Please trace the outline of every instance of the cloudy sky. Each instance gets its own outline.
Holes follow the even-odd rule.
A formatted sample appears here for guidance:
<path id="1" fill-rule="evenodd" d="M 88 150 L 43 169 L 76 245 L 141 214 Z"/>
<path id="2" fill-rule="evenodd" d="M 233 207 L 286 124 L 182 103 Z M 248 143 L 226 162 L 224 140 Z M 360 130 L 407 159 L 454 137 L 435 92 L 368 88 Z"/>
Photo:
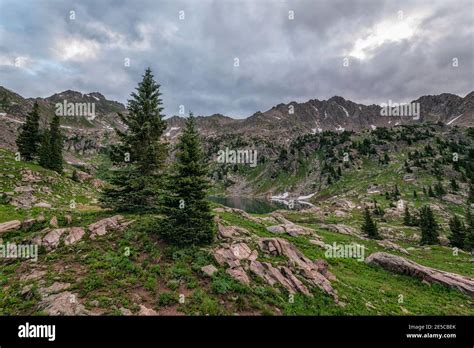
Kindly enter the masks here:
<path id="1" fill-rule="evenodd" d="M 41 0 L 0 0 L 0 84 L 26 97 L 44 97 L 68 89 L 86 93 L 97 91 L 109 98 L 125 103 L 146 67 L 150 66 L 161 86 L 166 115 L 178 114 L 180 105 L 198 115 L 220 113 L 235 117 L 246 117 L 257 111 L 264 111 L 279 103 L 324 99 L 337 95 L 362 103 L 404 102 L 426 94 L 453 93 L 463 96 L 474 89 L 474 0 L 441 1 L 347 0 L 296 0 L 292 1 L 266 0 L 188 0 L 184 1 L 140 0 L 83 0 L 79 1 Z"/>

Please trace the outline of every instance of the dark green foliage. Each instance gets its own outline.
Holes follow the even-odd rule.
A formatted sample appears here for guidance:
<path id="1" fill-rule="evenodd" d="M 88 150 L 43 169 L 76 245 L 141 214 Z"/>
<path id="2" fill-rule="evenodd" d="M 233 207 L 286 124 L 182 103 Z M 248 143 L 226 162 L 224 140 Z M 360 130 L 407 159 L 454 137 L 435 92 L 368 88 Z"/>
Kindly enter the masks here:
<path id="1" fill-rule="evenodd" d="M 59 173 L 61 173 L 63 169 L 63 159 L 62 154 L 63 140 L 62 135 L 60 129 L 60 123 L 59 116 L 55 115 L 50 125 L 50 169 L 57 171 Z"/>
<path id="2" fill-rule="evenodd" d="M 35 102 L 32 111 L 28 113 L 25 123 L 20 127 L 20 131 L 16 141 L 17 148 L 21 155 L 21 158 L 26 161 L 30 161 L 34 159 L 38 154 L 38 148 L 40 140 L 39 127 L 39 107 L 37 102 Z"/>
<path id="3" fill-rule="evenodd" d="M 185 127 L 177 145 L 176 161 L 173 166 L 168 182 L 168 189 L 163 210 L 165 217 L 160 223 L 159 234 L 170 243 L 178 245 L 188 245 L 209 244 L 214 240 L 215 227 L 209 204 L 205 199 L 209 185 L 207 177 L 209 173 L 199 134 L 196 129 L 195 120 L 192 115 L 187 119 Z"/>
<path id="4" fill-rule="evenodd" d="M 137 87 L 137 93 L 132 93 L 127 108 L 129 112 L 125 115 L 119 114 L 120 119 L 127 126 L 127 130 L 123 132 L 116 130 L 120 140 L 119 145 L 112 147 L 110 154 L 111 159 L 117 166 L 110 178 L 111 187 L 105 189 L 100 200 L 103 206 L 122 211 L 133 211 L 138 210 L 142 211 L 157 210 L 162 192 L 162 173 L 167 154 L 167 144 L 160 140 L 167 124 L 162 118 L 162 101 L 160 97 L 159 86 L 155 81 L 149 67 Z"/>
<path id="5" fill-rule="evenodd" d="M 437 182 L 434 187 L 434 193 L 436 197 L 439 197 L 446 193 L 446 192 L 441 182 Z"/>
<path id="6" fill-rule="evenodd" d="M 373 220 L 370 213 L 369 209 L 366 207 L 364 216 L 364 220 L 363 224 L 361 228 L 363 233 L 367 235 L 370 238 L 375 239 L 379 239 L 378 229 L 376 224 Z"/>
<path id="7" fill-rule="evenodd" d="M 39 158 L 39 163 L 42 167 L 46 168 L 50 168 L 50 133 L 49 129 L 45 129 L 45 130 L 42 135 L 40 147 L 38 152 Z"/>
<path id="8" fill-rule="evenodd" d="M 439 228 L 434 216 L 433 212 L 429 206 L 423 206 L 420 210 L 419 224 L 421 231 L 421 244 L 439 244 L 438 236 L 439 234 L 438 230 Z"/>
<path id="9" fill-rule="evenodd" d="M 464 248 L 464 245 L 466 237 L 466 230 L 464 225 L 460 219 L 455 215 L 454 217 L 450 219 L 449 224 L 450 229 L 451 233 L 448 237 L 452 246 L 459 248 Z"/>
<path id="10" fill-rule="evenodd" d="M 57 171 L 59 173 L 61 173 L 63 169 L 63 161 L 62 152 L 63 140 L 62 135 L 60 129 L 60 123 L 59 116 L 55 115 L 50 125 L 49 130 L 45 130 L 42 136 L 42 139 L 39 151 L 39 164 L 45 168 Z"/>
<path id="11" fill-rule="evenodd" d="M 469 189 L 468 198 L 467 203 L 469 204 L 474 203 L 474 185 L 471 183 L 470 182 Z"/>
<path id="12" fill-rule="evenodd" d="M 119 211 L 130 211 L 143 212 L 152 211 L 158 209 L 162 186 L 158 181 L 163 176 L 155 177 L 150 176 L 146 177 L 135 165 L 128 165 L 115 170 L 112 173 L 110 181 L 113 186 L 105 188 L 101 197 L 101 202 L 102 206 Z"/>
<path id="13" fill-rule="evenodd" d="M 431 186 L 429 186 L 428 191 L 428 196 L 431 197 L 435 197 L 435 195 Z"/>
<path id="14" fill-rule="evenodd" d="M 459 190 L 459 186 L 454 178 L 452 179 L 451 180 L 451 189 L 455 192 L 457 192 Z"/>
<path id="15" fill-rule="evenodd" d="M 0 109 L 5 112 L 7 112 L 11 105 L 11 103 L 7 95 L 5 94 L 4 93 L 0 99 Z"/>
<path id="16" fill-rule="evenodd" d="M 79 182 L 79 178 L 77 172 L 77 171 L 75 168 L 72 173 L 71 179 L 74 181 Z"/>
<path id="17" fill-rule="evenodd" d="M 404 225 L 409 226 L 413 225 L 412 224 L 412 219 L 411 215 L 409 211 L 408 205 L 405 205 L 404 216 Z"/>

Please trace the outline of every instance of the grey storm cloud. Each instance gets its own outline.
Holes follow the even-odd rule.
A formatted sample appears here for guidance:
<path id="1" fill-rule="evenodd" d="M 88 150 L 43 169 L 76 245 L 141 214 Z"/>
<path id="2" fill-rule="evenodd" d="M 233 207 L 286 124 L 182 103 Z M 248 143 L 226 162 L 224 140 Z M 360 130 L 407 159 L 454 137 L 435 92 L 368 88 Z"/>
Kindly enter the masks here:
<path id="1" fill-rule="evenodd" d="M 277 104 L 293 101 L 303 102 L 313 98 L 326 99 L 336 94 L 360 103 L 380 103 L 388 101 L 408 101 L 425 94 L 454 93 L 463 96 L 474 89 L 474 0 L 442 1 L 336 0 L 331 1 L 313 0 L 286 1 L 268 0 L 173 1 L 89 0 L 74 1 L 42 0 L 34 1 L 0 0 L 0 84 L 27 97 L 46 96 L 68 89 L 77 90 L 85 93 L 97 91 L 109 98 L 125 103 L 146 68 L 151 67 L 161 87 L 166 115 L 177 114 L 181 104 L 198 115 L 220 113 L 235 117 L 246 117 L 257 111 L 264 111 Z M 180 19 L 180 11 L 184 11 L 184 19 Z M 238 57 L 239 67 L 233 66 Z M 123 64 L 128 58 L 130 66 Z"/>

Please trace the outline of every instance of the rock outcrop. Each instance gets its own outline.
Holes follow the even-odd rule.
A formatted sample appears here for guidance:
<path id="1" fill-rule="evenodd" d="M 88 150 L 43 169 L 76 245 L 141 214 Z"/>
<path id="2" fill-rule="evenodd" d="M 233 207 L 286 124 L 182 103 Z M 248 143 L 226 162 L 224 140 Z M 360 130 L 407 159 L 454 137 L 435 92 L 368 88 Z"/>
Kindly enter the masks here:
<path id="1" fill-rule="evenodd" d="M 47 229 L 47 233 L 42 238 L 37 236 L 34 240 L 35 244 L 41 245 L 45 246 L 48 250 L 54 249 L 58 247 L 62 236 L 65 235 L 64 240 L 64 245 L 71 245 L 81 240 L 85 233 L 84 229 L 80 227 L 70 227 L 66 228 L 62 228 L 56 229 L 51 230 Z"/>
<path id="2" fill-rule="evenodd" d="M 267 231 L 277 234 L 283 234 L 285 233 L 290 235 L 291 236 L 296 237 L 302 235 L 311 235 L 315 232 L 311 229 L 300 226 L 293 223 L 287 223 L 285 224 L 275 225 L 267 227 Z"/>
<path id="3" fill-rule="evenodd" d="M 455 288 L 467 294 L 472 297 L 474 297 L 474 279 L 453 273 L 447 272 L 424 266 L 402 257 L 382 252 L 377 252 L 370 255 L 365 261 L 366 263 L 380 266 L 394 273 L 408 275 L 416 278 L 424 282 L 440 284 L 450 288 Z"/>
<path id="4" fill-rule="evenodd" d="M 124 217 L 120 215 L 116 215 L 109 218 L 105 218 L 98 221 L 89 225 L 88 229 L 90 233 L 90 238 L 93 239 L 97 238 L 99 236 L 103 236 L 108 232 L 116 230 L 120 230 L 129 225 L 132 222 L 124 222 Z"/>
<path id="5" fill-rule="evenodd" d="M 386 249 L 400 252 L 408 255 L 409 253 L 406 249 L 391 241 L 387 240 L 380 240 L 382 241 L 377 241 L 377 244 L 385 248 Z"/>
<path id="6" fill-rule="evenodd" d="M 11 231 L 19 229 L 21 226 L 21 222 L 18 220 L 14 220 L 6 222 L 0 224 L 0 233 L 2 233 Z"/>
<path id="7" fill-rule="evenodd" d="M 329 272 L 327 263 L 323 260 L 312 261 L 301 253 L 295 246 L 285 239 L 279 238 L 263 238 L 259 240 L 259 245 L 262 251 L 263 251 L 276 256 L 282 255 L 288 258 L 290 267 L 297 269 L 302 276 L 311 284 L 318 287 L 323 291 L 333 296 L 336 301 L 338 300 L 336 291 L 331 285 L 330 280 L 336 280 L 335 276 Z"/>
<path id="8" fill-rule="evenodd" d="M 85 309 L 85 307 L 77 300 L 77 295 L 69 291 L 67 291 L 56 294 L 47 295 L 47 296 L 43 298 L 39 304 L 39 309 L 49 315 L 53 316 L 62 315 L 66 316 L 81 315 L 90 315 L 91 313 Z"/>

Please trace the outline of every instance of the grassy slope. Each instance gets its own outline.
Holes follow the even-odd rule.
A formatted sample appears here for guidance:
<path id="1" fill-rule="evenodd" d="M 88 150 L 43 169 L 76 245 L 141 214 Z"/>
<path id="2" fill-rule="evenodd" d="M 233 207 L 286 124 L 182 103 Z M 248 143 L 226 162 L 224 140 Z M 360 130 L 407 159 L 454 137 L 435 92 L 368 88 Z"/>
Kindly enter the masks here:
<path id="1" fill-rule="evenodd" d="M 337 306 L 330 297 L 315 289 L 313 299 L 297 294 L 291 302 L 287 293 L 268 286 L 254 277 L 252 287 L 244 286 L 228 276 L 223 268 L 216 264 L 208 249 L 196 248 L 180 250 L 164 245 L 152 234 L 146 233 L 147 217 L 127 216 L 131 219 L 139 218 L 139 222 L 123 232 L 111 233 L 93 242 L 86 239 L 73 246 L 62 246 L 47 254 L 43 249 L 37 263 L 14 260 L 3 261 L 0 270 L 0 314 L 38 314 L 36 306 L 40 298 L 37 292 L 32 298 L 25 299 L 21 294 L 22 287 L 30 283 L 38 287 L 37 281 L 21 281 L 20 277 L 35 269 L 47 270 L 45 287 L 56 281 L 72 283 L 72 292 L 77 292 L 88 309 L 109 314 L 120 314 L 118 308 L 125 307 L 137 312 L 137 303 L 142 303 L 162 314 L 174 314 L 178 312 L 195 315 L 248 314 L 322 315 L 446 315 L 451 314 L 474 315 L 474 301 L 462 293 L 435 285 L 427 285 L 409 277 L 397 275 L 353 259 L 327 259 L 338 281 L 333 283 L 346 307 Z M 75 226 L 84 226 L 112 213 L 86 205 L 91 201 L 86 196 L 89 186 L 58 176 L 57 183 L 51 188 L 62 197 L 55 199 L 55 210 L 45 210 L 46 218 L 57 214 L 62 225 L 64 213 L 72 213 Z M 473 264 L 466 261 L 467 255 L 454 256 L 450 248 L 438 246 L 427 250 L 418 248 L 410 252 L 409 258 L 424 265 L 474 277 Z M 370 180 L 369 173 L 376 176 L 380 182 L 390 184 L 397 180 L 403 197 L 411 194 L 414 188 L 402 184 L 400 176 L 394 176 L 396 163 L 386 168 L 373 168 L 368 162 L 363 171 L 346 173 L 338 184 L 323 194 L 338 194 L 348 185 L 355 187 L 357 192 L 364 192 Z M 322 229 L 317 219 L 310 215 L 294 212 L 286 215 L 289 219 L 314 229 L 328 243 L 362 243 L 368 248 L 367 253 L 384 250 L 372 241 L 362 241 L 354 237 L 339 234 Z M 36 165 L 15 162 L 10 154 L 2 151 L 2 174 L 10 173 L 16 175 L 12 182 L 2 176 L 2 190 L 12 190 L 21 169 L 26 167 L 47 176 L 57 175 Z M 218 213 L 226 223 L 244 227 L 259 236 L 274 236 L 265 230 L 265 226 L 249 221 L 230 213 Z M 309 243 L 307 237 L 288 237 L 309 258 L 325 258 L 324 250 Z M 0 222 L 40 214 L 38 209 L 23 211 L 7 205 L 0 205 Z M 33 225 L 32 230 L 6 233 L 2 235 L 4 242 L 13 241 L 18 242 L 46 227 L 46 223 Z M 338 222 L 359 227 L 361 214 L 357 213 L 341 219 L 330 214 L 323 222 Z M 211 278 L 205 277 L 199 268 L 210 263 L 215 264 L 220 271 Z M 71 197 L 80 197 L 84 195 L 84 209 L 71 210 L 68 206 Z M 259 259 L 274 262 L 282 259 L 265 256 L 261 252 Z M 416 204 L 422 204 L 426 199 L 420 194 Z M 390 221 L 387 225 L 399 226 L 400 221 Z M 180 294 L 186 295 L 184 303 L 179 303 Z M 417 245 L 399 242 L 404 248 Z M 99 301 L 99 309 L 92 305 L 93 300 Z M 43 196 L 44 201 L 49 201 L 52 196 Z M 399 303 L 399 295 L 403 295 L 403 303 Z M 124 251 L 130 248 L 129 257 Z"/>

